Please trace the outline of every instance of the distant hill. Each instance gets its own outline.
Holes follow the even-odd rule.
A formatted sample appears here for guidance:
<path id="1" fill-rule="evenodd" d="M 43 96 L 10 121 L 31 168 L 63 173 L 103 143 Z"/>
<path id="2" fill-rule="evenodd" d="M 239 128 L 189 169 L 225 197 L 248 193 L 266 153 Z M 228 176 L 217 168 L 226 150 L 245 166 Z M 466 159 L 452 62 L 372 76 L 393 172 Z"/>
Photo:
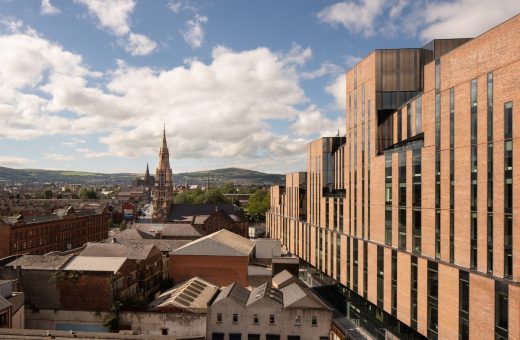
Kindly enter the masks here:
<path id="1" fill-rule="evenodd" d="M 4 167 L 0 167 L 0 182 L 31 183 L 49 183 L 53 182 L 58 183 L 81 184 L 129 184 L 138 176 L 142 176 L 142 174 L 128 173 L 122 173 L 108 174 L 76 171 L 60 170 L 26 169 L 15 169 Z M 231 182 L 241 185 L 263 185 L 282 184 L 285 180 L 284 175 L 262 173 L 257 171 L 235 168 L 227 168 L 212 170 L 174 174 L 174 179 L 176 184 L 186 184 L 184 183 L 203 185 L 209 180 L 210 185 L 219 185 L 227 182 Z"/>
<path id="2" fill-rule="evenodd" d="M 232 181 L 234 184 L 245 185 L 268 185 L 283 184 L 285 181 L 285 176 L 278 174 L 271 174 L 250 170 L 238 168 L 225 168 L 220 169 L 174 174 L 174 181 L 178 184 L 195 184 L 204 185 L 209 180 L 211 185 L 217 184 L 217 185 Z"/>

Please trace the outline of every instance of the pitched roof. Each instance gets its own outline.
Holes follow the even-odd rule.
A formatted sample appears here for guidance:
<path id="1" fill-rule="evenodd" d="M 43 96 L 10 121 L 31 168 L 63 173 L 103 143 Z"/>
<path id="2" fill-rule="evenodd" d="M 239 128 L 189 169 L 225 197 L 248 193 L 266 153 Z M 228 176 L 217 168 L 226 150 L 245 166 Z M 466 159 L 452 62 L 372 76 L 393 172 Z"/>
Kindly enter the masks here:
<path id="1" fill-rule="evenodd" d="M 174 255 L 190 255 L 221 256 L 249 256 L 253 250 L 255 245 L 253 242 L 241 236 L 224 229 L 193 241 L 178 249 L 173 252 Z"/>
<path id="2" fill-rule="evenodd" d="M 15 268 L 19 266 L 23 269 L 42 270 L 57 270 L 62 268 L 72 256 L 72 254 L 67 255 L 25 255 L 20 257 L 6 265 Z"/>
<path id="3" fill-rule="evenodd" d="M 83 256 L 75 256 L 63 269 L 67 271 L 82 271 L 105 272 L 110 272 L 117 273 L 119 270 L 128 259 L 124 257 L 117 257 Z"/>
<path id="4" fill-rule="evenodd" d="M 277 274 L 272 278 L 272 282 L 275 287 L 279 289 L 280 289 L 294 282 L 298 283 L 301 286 L 305 286 L 304 284 L 300 279 L 293 275 L 288 271 L 287 270 L 283 270 Z"/>
<path id="5" fill-rule="evenodd" d="M 245 218 L 242 213 L 240 209 L 235 205 L 231 204 L 217 205 L 211 204 L 175 204 L 172 208 L 169 215 L 169 220 L 176 221 L 192 221 L 194 216 L 203 215 L 210 215 L 217 209 L 222 210 L 225 214 L 230 215 L 235 215 L 245 220 Z"/>
<path id="6" fill-rule="evenodd" d="M 128 228 L 116 234 L 112 237 L 108 238 L 111 239 L 116 238 L 116 240 L 136 240 L 149 239 L 153 239 L 155 236 L 143 230 L 132 227 L 133 228 Z"/>
<path id="7" fill-rule="evenodd" d="M 212 299 L 219 290 L 220 288 L 199 277 L 195 277 L 187 281 L 176 286 L 160 295 L 157 299 L 151 302 L 149 306 L 153 309 L 159 309 L 172 306 L 196 313 L 205 313 L 207 310 L 209 301 Z"/>
<path id="8" fill-rule="evenodd" d="M 133 260 L 142 260 L 147 259 L 150 255 L 155 244 L 146 244 L 136 242 L 138 243 L 126 243 L 122 244 L 118 243 L 87 243 L 85 248 L 80 254 L 81 256 L 86 257 L 122 257 L 127 258 Z"/>
<path id="9" fill-rule="evenodd" d="M 245 306 L 249 298 L 250 292 L 249 290 L 243 287 L 239 283 L 234 282 L 227 286 L 222 289 L 217 297 L 214 302 L 215 303 L 229 297 L 239 304 Z"/>
<path id="10" fill-rule="evenodd" d="M 186 223 L 178 224 L 173 224 L 163 224 L 161 234 L 162 232 L 162 237 L 201 237 L 202 235 L 197 229 L 190 224 L 184 224 Z"/>
<path id="11" fill-rule="evenodd" d="M 247 306 L 248 306 L 264 298 L 269 298 L 276 302 L 276 303 L 283 304 L 283 298 L 282 293 L 278 290 L 272 287 L 270 283 L 265 283 L 253 289 L 250 294 L 247 302 Z"/>
<path id="12" fill-rule="evenodd" d="M 12 305 L 8 300 L 1 296 L 0 297 L 0 310 L 1 310 L 11 307 Z"/>
<path id="13" fill-rule="evenodd" d="M 198 225 L 202 225 L 209 217 L 209 215 L 196 215 L 193 221 L 193 224 Z"/>
<path id="14" fill-rule="evenodd" d="M 158 239 L 147 239 L 137 240 L 121 239 L 117 238 L 115 242 L 121 244 L 127 244 L 132 245 L 137 244 L 146 245 L 150 244 L 154 245 L 162 252 L 167 252 L 169 253 L 191 242 L 191 240 L 180 240 Z M 106 241 L 111 243 L 111 240 Z"/>

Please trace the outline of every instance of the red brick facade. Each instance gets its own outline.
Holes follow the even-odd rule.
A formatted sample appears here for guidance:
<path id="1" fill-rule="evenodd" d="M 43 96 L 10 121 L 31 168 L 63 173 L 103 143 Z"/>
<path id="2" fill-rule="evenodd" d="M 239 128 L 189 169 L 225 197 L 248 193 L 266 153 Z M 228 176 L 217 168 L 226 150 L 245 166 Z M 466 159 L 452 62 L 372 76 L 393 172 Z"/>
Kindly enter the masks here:
<path id="1" fill-rule="evenodd" d="M 79 247 L 88 242 L 99 241 L 108 237 L 108 214 L 104 211 L 100 213 L 86 210 L 82 211 L 75 211 L 71 208 L 63 217 L 58 217 L 54 215 L 49 215 L 53 218 L 30 217 L 26 218 L 22 217 L 12 224 L 0 220 L 0 258 L 11 255 L 32 253 L 30 254 L 43 254 L 53 251 L 63 251 Z"/>
<path id="2" fill-rule="evenodd" d="M 175 283 L 183 282 L 196 276 L 200 277 L 219 286 L 226 286 L 233 282 L 236 282 L 243 286 L 248 286 L 248 271 L 249 257 L 245 256 L 202 256 L 180 255 L 171 255 L 171 262 L 172 276 Z"/>

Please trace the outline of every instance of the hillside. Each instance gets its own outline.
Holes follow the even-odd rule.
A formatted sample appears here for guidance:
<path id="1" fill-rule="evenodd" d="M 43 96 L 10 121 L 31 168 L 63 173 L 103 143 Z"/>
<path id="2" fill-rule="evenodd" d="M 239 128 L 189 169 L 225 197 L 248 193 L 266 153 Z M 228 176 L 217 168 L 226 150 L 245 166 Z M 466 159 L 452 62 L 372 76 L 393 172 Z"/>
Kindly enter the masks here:
<path id="1" fill-rule="evenodd" d="M 209 180 L 211 185 L 217 184 L 217 185 L 229 182 L 242 185 L 264 185 L 283 184 L 285 181 L 285 175 L 271 174 L 251 170 L 236 168 L 222 168 L 224 169 L 219 169 L 204 171 L 193 172 L 174 174 L 174 179 L 177 184 L 183 184 L 187 182 L 190 184 L 204 184 Z"/>
<path id="2" fill-rule="evenodd" d="M 109 174 L 62 170 L 24 169 L 15 169 L 4 167 L 0 167 L 0 182 L 31 183 L 49 183 L 53 182 L 58 183 L 81 184 L 130 184 L 136 177 L 143 174 L 121 173 Z M 231 182 L 242 185 L 263 185 L 280 184 L 284 182 L 284 176 L 276 174 L 269 174 L 256 171 L 236 168 L 215 169 L 214 170 L 174 174 L 174 179 L 176 184 L 204 184 L 209 180 L 211 185 L 219 185 L 227 182 Z"/>

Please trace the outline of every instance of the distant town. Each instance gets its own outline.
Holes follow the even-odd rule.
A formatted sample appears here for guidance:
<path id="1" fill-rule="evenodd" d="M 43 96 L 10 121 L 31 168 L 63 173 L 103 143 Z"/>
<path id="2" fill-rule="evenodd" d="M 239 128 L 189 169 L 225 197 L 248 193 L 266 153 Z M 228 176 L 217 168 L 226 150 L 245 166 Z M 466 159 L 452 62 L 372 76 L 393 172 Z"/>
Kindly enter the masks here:
<path id="1" fill-rule="evenodd" d="M 138 154 L 153 142 L 156 158 L 139 166 L 143 172 L 113 174 L 0 167 L 0 339 L 125 339 L 242 340 L 475 339 L 520 340 L 520 115 L 513 112 L 520 101 L 520 13 L 471 37 L 459 37 L 473 17 L 500 18 L 499 11 L 520 8 L 517 2 L 494 1 L 488 14 L 484 2 L 427 2 L 426 12 L 439 5 L 442 13 L 412 18 L 437 27 L 447 14 L 454 37 L 437 39 L 414 47 L 376 49 L 361 58 L 350 56 L 346 73 L 328 61 L 312 72 L 299 72 L 313 52 L 294 43 L 290 52 L 273 55 L 268 48 L 236 53 L 220 44 L 211 50 L 212 66 L 195 57 L 181 61 L 187 66 L 164 71 L 151 67 L 137 67 L 117 58 L 117 79 L 80 91 L 81 84 L 109 76 L 77 65 L 82 56 L 67 52 L 57 74 L 27 71 L 39 87 L 22 95 L 30 98 L 16 116 L 0 101 L 0 116 L 21 117 L 10 129 L 29 126 L 31 110 L 61 111 L 40 121 L 58 127 L 65 124 L 70 100 L 80 116 L 93 107 L 102 113 L 73 126 L 95 125 L 96 134 L 87 136 L 108 147 L 107 152 L 80 147 L 81 162 L 112 162 L 111 152 L 137 136 L 148 145 L 127 155 Z M 416 11 L 408 1 L 346 1 L 322 8 L 316 18 L 371 38 L 382 30 L 400 33 L 398 16 L 410 21 L 403 8 Z M 133 33 L 128 17 L 137 3 L 75 0 L 71 6 L 84 5 L 118 41 L 104 44 L 106 50 L 119 48 L 142 57 L 159 47 L 144 35 Z M 238 168 L 229 168 L 176 174 L 174 151 L 184 140 L 184 160 L 199 150 L 191 142 L 211 149 L 212 160 L 236 158 L 224 164 L 266 164 L 265 169 L 279 169 L 277 162 L 289 167 L 307 162 L 305 168 L 282 176 Z M 345 112 L 335 120 L 325 116 L 298 85 L 330 73 L 335 74 Z M 201 46 L 208 18 L 199 14 L 195 2 L 169 1 L 167 5 L 171 13 L 191 13 L 186 25 L 194 31 L 183 36 L 193 50 Z M 206 143 L 198 133 L 204 129 L 189 120 L 161 123 L 156 127 L 155 102 L 170 94 L 166 105 L 156 110 L 165 117 L 174 105 L 193 115 L 202 110 L 205 132 L 222 142 Z M 0 100 L 23 94 L 3 90 L 3 82 L 14 75 L 2 72 L 2 59 L 37 59 L 1 50 L 0 55 Z M 11 33 L 40 37 L 32 27 L 19 34 L 22 23 L 0 17 Z M 76 155 L 49 153 L 38 162 L 72 161 Z M 42 15 L 56 15 L 71 8 L 56 8 L 47 0 L 41 2 Z M 49 102 L 35 95 L 57 86 L 53 82 L 66 83 Z M 24 139 L 39 132 L 26 130 L 15 138 L 21 150 L 31 153 Z M 388 13 L 393 25 L 375 25 L 379 15 L 372 6 Z M 98 133 L 97 124 L 106 124 L 106 120 L 124 127 Z M 88 143 L 88 138 L 63 141 L 54 135 L 63 147 Z M 239 85 L 229 92 L 212 90 L 215 83 Z M 2 158 L 14 164 L 33 161 L 11 155 Z M 266 89 L 249 80 L 258 76 L 269 80 Z M 242 102 L 241 88 L 260 97 Z M 283 106 L 268 100 L 281 90 Z M 102 106 L 91 105 L 88 96 L 101 96 Z M 140 111 L 138 119 L 125 114 L 136 105 Z M 243 129 L 227 126 L 230 120 L 241 121 Z M 127 93 L 121 83 L 140 83 Z M 326 134 L 317 134 L 314 125 L 326 125 Z M 145 105 L 136 104 L 145 94 L 153 99 Z M 231 30 L 250 39 L 239 24 Z M 254 59 L 254 67 L 240 59 L 246 54 Z M 23 80 L 14 79 L 16 89 L 28 86 Z M 269 111 L 261 121 L 252 120 L 264 110 Z M 288 125 L 273 123 L 285 114 Z M 285 75 L 283 80 L 269 81 L 278 72 Z M 140 125 L 130 132 L 125 129 L 137 120 Z M 205 95 L 218 97 L 207 106 Z M 189 72 L 195 72 L 183 82 L 177 79 Z M 52 55 L 62 53 L 62 47 L 53 47 Z M 217 63 L 221 68 L 214 75 L 210 69 Z M 52 82 L 40 85 L 41 78 L 52 78 Z M 161 42 L 160 50 L 169 50 L 167 42 Z M 202 163 L 202 152 L 192 159 Z M 299 2 L 302 7 L 320 2 Z M 74 77 L 60 78 L 69 71 Z M 230 114 L 237 106 L 240 115 Z M 79 92 L 67 93 L 68 86 Z M 228 96 L 232 105 L 223 105 Z"/>

